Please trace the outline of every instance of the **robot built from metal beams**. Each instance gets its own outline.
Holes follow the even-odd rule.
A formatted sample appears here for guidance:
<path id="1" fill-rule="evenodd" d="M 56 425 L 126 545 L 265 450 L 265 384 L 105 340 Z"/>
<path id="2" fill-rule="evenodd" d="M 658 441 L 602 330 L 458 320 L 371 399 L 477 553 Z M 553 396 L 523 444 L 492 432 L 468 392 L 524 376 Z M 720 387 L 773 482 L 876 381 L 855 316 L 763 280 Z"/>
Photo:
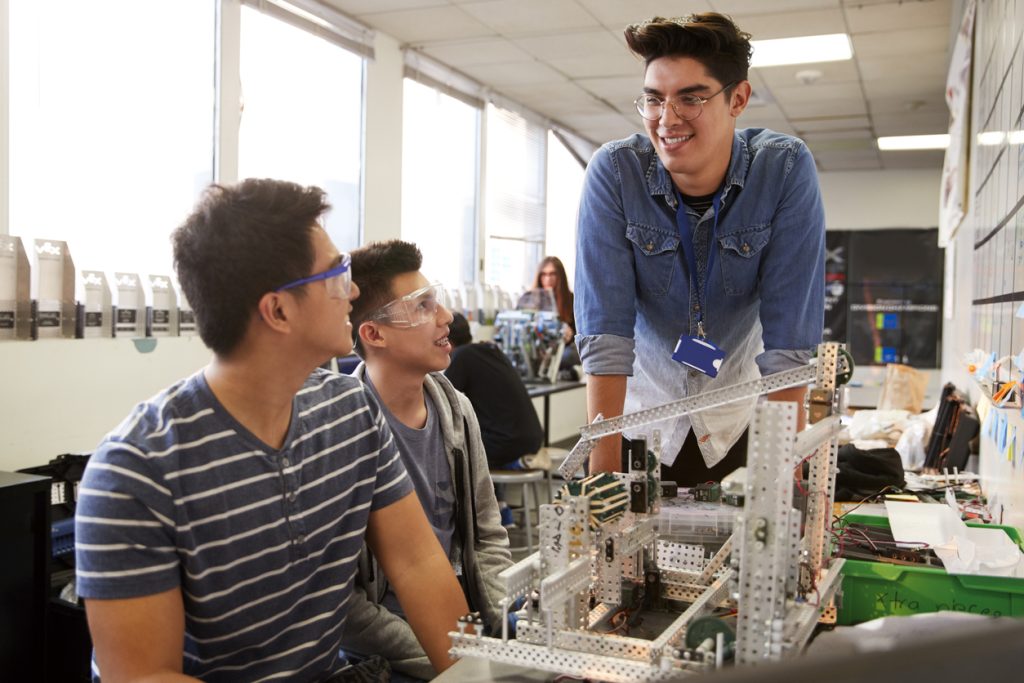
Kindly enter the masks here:
<path id="1" fill-rule="evenodd" d="M 810 365 L 609 420 L 598 420 L 581 430 L 581 438 L 560 468 L 568 482 L 557 501 L 540 507 L 540 550 L 502 572 L 505 612 L 522 603 L 514 640 L 505 629 L 500 638 L 466 632 L 468 616 L 451 635 L 453 656 L 472 656 L 585 678 L 621 682 L 670 680 L 719 667 L 727 657 L 743 666 L 787 658 L 802 649 L 839 588 L 842 559 L 829 559 L 829 532 L 836 466 L 836 435 L 839 431 L 837 377 L 852 370 L 838 344 L 823 344 Z M 782 389 L 811 384 L 808 428 L 798 434 L 796 403 L 761 402 L 751 423 L 743 508 L 737 508 L 734 533 L 709 560 L 701 553 L 696 567 L 688 547 L 657 539 L 656 526 L 660 495 L 658 431 L 653 432 L 651 453 L 641 439 L 631 442 L 629 472 L 572 479 L 600 437 Z M 620 635 L 615 621 L 641 604 L 678 605 L 682 611 L 654 639 Z M 793 507 L 794 468 L 806 460 L 811 464 L 802 537 L 800 512 Z M 711 614 L 723 607 L 735 609 L 735 630 L 725 626 Z"/>

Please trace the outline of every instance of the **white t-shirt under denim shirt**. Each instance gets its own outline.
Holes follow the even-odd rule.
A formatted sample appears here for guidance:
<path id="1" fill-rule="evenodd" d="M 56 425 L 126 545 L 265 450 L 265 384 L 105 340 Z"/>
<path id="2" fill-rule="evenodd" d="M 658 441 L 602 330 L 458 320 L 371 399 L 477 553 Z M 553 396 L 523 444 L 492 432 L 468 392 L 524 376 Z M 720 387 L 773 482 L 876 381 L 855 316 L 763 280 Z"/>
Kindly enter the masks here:
<path id="1" fill-rule="evenodd" d="M 625 413 L 637 411 L 806 364 L 822 336 L 824 312 L 825 222 L 814 160 L 802 140 L 765 129 L 736 130 L 714 240 L 717 250 L 708 282 L 703 322 L 708 339 L 726 352 L 725 361 L 714 379 L 670 359 L 680 334 L 697 335 L 697 291 L 692 291 L 676 221 L 679 194 L 648 138 L 642 134 L 603 145 L 588 165 L 579 211 L 575 287 L 576 341 L 586 373 L 596 375 L 628 375 Z M 634 437 L 659 428 L 662 432 L 662 462 L 671 465 L 693 425 L 707 467 L 718 464 L 748 425 L 757 399 L 749 399 L 675 420 L 651 425 L 629 434 Z M 704 282 L 715 212 L 711 208 L 702 217 L 690 210 L 699 282 Z"/>

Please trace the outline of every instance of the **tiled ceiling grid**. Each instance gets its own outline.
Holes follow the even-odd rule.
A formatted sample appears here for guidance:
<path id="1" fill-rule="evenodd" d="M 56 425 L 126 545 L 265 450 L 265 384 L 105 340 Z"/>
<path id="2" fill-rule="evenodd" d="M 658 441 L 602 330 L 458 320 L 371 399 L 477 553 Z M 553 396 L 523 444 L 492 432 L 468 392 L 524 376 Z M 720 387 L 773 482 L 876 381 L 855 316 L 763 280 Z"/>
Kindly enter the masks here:
<path id="1" fill-rule="evenodd" d="M 625 136 L 641 129 L 632 103 L 641 85 L 642 65 L 627 51 L 621 30 L 628 24 L 656 16 L 675 16 L 711 10 L 728 14 L 756 39 L 845 32 L 852 37 L 854 60 L 752 69 L 750 77 L 756 99 L 740 119 L 741 126 L 763 126 L 802 137 L 811 148 L 821 170 L 941 168 L 942 151 L 879 152 L 874 141 L 878 136 L 947 132 L 948 116 L 944 98 L 952 0 L 325 0 L 340 11 L 469 76 L 494 91 L 523 104 L 596 143 Z M 820 70 L 821 76 L 812 82 L 799 80 L 798 72 Z"/>

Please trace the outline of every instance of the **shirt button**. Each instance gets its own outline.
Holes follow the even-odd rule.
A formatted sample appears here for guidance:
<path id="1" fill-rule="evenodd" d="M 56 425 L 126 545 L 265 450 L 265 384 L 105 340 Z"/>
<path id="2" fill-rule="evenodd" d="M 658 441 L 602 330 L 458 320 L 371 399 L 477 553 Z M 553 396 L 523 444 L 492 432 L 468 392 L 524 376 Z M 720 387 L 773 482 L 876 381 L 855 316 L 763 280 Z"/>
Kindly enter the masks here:
<path id="1" fill-rule="evenodd" d="M 654 248 L 654 244 L 650 242 L 646 244 L 646 249 L 649 251 L 653 251 Z"/>
<path id="2" fill-rule="evenodd" d="M 297 544 L 303 544 L 306 542 L 306 538 L 304 534 L 301 534 L 296 537 L 295 542 Z"/>
<path id="3" fill-rule="evenodd" d="M 745 254 L 750 252 L 750 248 L 749 244 L 745 243 L 742 246 L 742 250 Z"/>
<path id="4" fill-rule="evenodd" d="M 287 500 L 292 503 L 296 502 L 297 497 L 297 493 L 294 491 L 290 491 L 287 496 Z"/>
<path id="5" fill-rule="evenodd" d="M 291 463 L 288 457 L 283 457 L 282 459 L 282 463 L 283 467 L 290 467 Z"/>
<path id="6" fill-rule="evenodd" d="M 700 310 L 700 306 L 699 304 L 695 304 L 693 307 L 693 309 L 695 312 L 699 312 Z"/>

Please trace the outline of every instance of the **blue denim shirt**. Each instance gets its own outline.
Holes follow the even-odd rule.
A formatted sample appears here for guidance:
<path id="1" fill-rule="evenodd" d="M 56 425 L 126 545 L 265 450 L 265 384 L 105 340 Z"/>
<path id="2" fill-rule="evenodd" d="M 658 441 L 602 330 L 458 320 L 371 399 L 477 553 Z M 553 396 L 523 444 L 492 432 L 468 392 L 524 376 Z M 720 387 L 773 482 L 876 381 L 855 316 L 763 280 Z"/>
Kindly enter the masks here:
<path id="1" fill-rule="evenodd" d="M 641 134 L 603 145 L 588 165 L 579 211 L 575 287 L 576 340 L 585 371 L 590 375 L 628 375 L 625 412 L 631 412 L 805 364 L 822 337 L 824 308 L 825 222 L 814 160 L 802 140 L 764 129 L 737 129 L 722 193 L 722 207 L 712 243 L 713 209 L 700 216 L 690 209 L 699 282 L 704 282 L 710 243 L 718 250 L 709 275 L 703 320 L 707 338 L 727 353 L 715 380 L 670 359 L 680 334 L 697 334 L 697 293 L 691 287 L 676 221 L 679 194 L 648 138 Z M 756 399 L 692 415 L 692 424 L 708 467 L 721 460 L 749 423 Z M 691 427 L 691 418 L 654 425 L 662 431 L 662 461 L 671 465 Z"/>

